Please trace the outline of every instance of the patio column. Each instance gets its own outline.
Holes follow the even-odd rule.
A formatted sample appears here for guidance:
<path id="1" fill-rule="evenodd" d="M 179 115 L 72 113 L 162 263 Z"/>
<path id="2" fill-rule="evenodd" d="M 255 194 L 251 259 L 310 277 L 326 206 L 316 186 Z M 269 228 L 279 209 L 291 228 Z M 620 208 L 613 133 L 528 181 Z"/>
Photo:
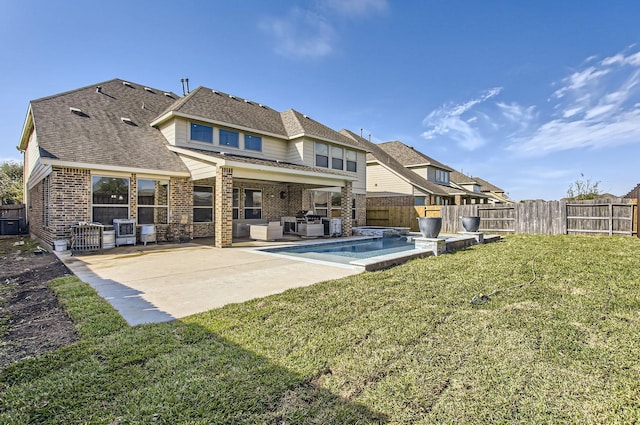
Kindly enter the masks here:
<path id="1" fill-rule="evenodd" d="M 215 226 L 215 246 L 219 248 L 232 247 L 233 221 L 233 169 L 226 167 L 217 167 L 216 171 L 215 192 L 215 214 L 214 218 Z"/>
<path id="2" fill-rule="evenodd" d="M 341 189 L 341 207 L 342 229 L 342 236 L 351 236 L 352 230 L 352 187 L 352 181 L 347 181 Z"/>

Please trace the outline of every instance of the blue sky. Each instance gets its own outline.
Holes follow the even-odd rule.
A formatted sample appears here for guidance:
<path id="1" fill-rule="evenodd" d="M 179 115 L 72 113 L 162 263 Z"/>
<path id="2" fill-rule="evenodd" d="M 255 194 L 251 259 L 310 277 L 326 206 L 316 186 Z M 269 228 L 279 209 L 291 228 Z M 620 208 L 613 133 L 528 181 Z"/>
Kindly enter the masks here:
<path id="1" fill-rule="evenodd" d="M 377 142 L 399 140 L 467 174 L 479 176 L 505 189 L 513 199 L 558 199 L 566 195 L 568 186 L 582 176 L 600 183 L 600 190 L 623 196 L 640 181 L 640 1 L 432 1 L 428 0 L 206 1 L 16 1 L 0 0 L 0 160 L 22 159 L 16 148 L 30 100 L 117 78 L 181 94 L 180 78 L 189 78 L 191 88 L 201 85 L 260 102 L 279 110 L 293 108 L 337 130 L 347 128 Z"/>

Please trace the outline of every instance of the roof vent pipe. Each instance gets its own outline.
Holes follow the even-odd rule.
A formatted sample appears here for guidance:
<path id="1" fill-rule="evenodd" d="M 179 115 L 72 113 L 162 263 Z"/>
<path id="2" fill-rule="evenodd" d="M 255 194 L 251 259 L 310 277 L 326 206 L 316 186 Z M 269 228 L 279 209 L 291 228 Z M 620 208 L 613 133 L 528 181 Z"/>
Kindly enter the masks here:
<path id="1" fill-rule="evenodd" d="M 97 86 L 96 88 L 96 92 L 98 93 L 102 93 L 102 86 Z"/>
<path id="2" fill-rule="evenodd" d="M 181 81 L 182 88 L 182 92 L 183 96 L 184 96 L 190 93 L 189 84 L 189 79 L 187 78 L 182 78 Z M 186 85 L 186 91 L 185 88 L 185 83 Z"/>

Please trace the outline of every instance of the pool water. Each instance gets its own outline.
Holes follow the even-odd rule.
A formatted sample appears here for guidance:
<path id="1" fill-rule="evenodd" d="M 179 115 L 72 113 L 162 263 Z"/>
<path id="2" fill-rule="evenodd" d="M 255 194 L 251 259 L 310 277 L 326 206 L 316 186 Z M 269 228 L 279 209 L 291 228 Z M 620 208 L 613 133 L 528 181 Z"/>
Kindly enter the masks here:
<path id="1" fill-rule="evenodd" d="M 375 257 L 398 252 L 411 250 L 415 249 L 415 243 L 407 241 L 405 237 L 392 237 L 390 238 L 378 238 L 328 243 L 266 249 L 261 251 L 279 254 L 347 264 L 355 260 Z"/>

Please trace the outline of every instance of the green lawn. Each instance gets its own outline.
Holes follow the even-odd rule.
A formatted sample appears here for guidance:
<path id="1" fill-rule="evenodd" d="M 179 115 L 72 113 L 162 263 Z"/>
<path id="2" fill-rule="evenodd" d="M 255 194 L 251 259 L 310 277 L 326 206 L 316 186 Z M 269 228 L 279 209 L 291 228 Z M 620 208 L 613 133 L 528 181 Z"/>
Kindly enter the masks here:
<path id="1" fill-rule="evenodd" d="M 501 242 L 419 260 L 381 272 L 366 273 L 196 315 L 179 322 L 129 327 L 84 284 L 70 277 L 52 282 L 77 324 L 83 338 L 78 343 L 34 360 L 23 361 L 0 372 L 0 423 L 100 423 L 273 424 L 412 423 L 640 423 L 640 239 L 628 237 L 509 236 Z M 505 288 L 483 305 L 471 305 L 471 298 Z"/>

